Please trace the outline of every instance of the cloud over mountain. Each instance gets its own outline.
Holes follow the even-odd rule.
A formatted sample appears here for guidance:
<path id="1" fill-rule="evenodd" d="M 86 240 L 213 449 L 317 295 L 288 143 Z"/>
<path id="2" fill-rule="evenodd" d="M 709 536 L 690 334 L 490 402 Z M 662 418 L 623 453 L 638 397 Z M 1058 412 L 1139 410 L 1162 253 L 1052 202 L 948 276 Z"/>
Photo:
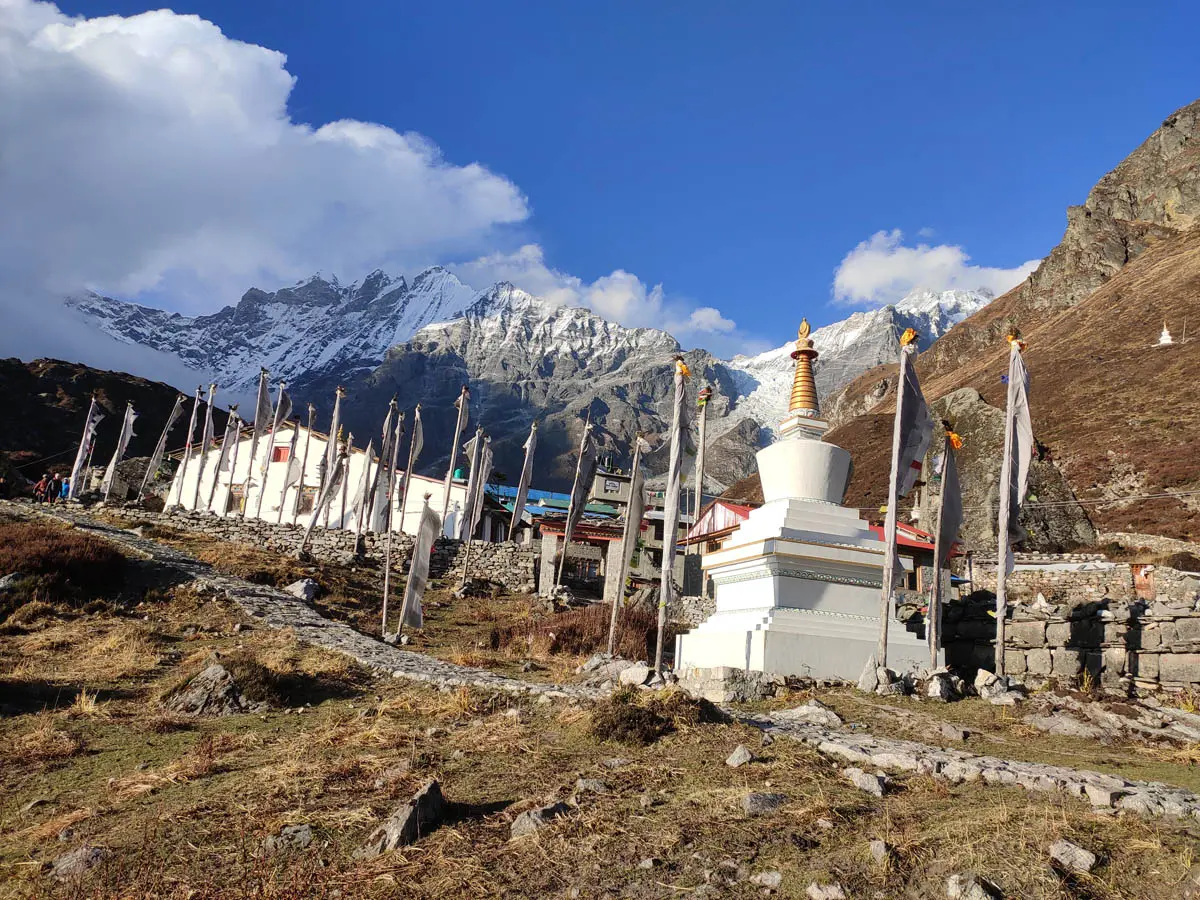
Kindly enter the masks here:
<path id="1" fill-rule="evenodd" d="M 960 246 L 926 244 L 906 245 L 901 230 L 878 231 L 844 256 L 836 271 L 834 283 L 834 300 L 841 304 L 874 307 L 892 303 L 916 290 L 935 291 L 970 290 L 1000 295 L 1022 281 L 1037 267 L 1039 260 L 1033 260 L 1011 269 L 973 265 L 965 250 Z"/>

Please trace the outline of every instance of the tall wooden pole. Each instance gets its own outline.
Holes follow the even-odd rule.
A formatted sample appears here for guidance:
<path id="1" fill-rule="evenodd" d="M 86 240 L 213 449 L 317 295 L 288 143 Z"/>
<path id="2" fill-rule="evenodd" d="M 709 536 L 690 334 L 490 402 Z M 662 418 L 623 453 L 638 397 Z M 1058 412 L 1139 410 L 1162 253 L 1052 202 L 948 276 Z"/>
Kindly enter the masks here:
<path id="1" fill-rule="evenodd" d="M 448 469 L 444 487 L 444 494 L 441 520 L 444 524 L 449 509 L 451 489 L 453 485 L 453 475 L 462 434 L 469 408 L 469 390 L 467 385 L 463 385 L 460 393 L 458 410 Z"/>
<path id="2" fill-rule="evenodd" d="M 945 510 L 946 488 L 946 473 L 949 463 L 949 454 L 952 450 L 948 431 L 944 438 L 941 489 L 938 500 L 934 553 L 933 586 L 930 597 L 927 628 L 931 670 L 938 668 L 938 656 L 941 640 L 942 589 L 942 523 Z"/>
<path id="3" fill-rule="evenodd" d="M 385 521 L 386 536 L 385 541 L 383 591 L 382 604 L 382 636 L 386 639 L 388 635 L 387 625 L 390 588 L 392 537 L 393 530 L 392 525 L 393 499 L 397 484 L 395 469 L 396 454 L 404 433 L 404 413 L 400 412 L 398 416 L 394 434 L 391 477 L 389 481 Z M 401 517 L 401 529 L 403 524 Z"/>
<path id="4" fill-rule="evenodd" d="M 302 457 L 300 479 L 297 486 L 297 492 L 295 501 L 293 505 L 293 519 L 299 515 L 299 506 L 303 496 L 304 482 L 315 417 L 315 406 L 310 402 L 307 406 L 308 411 L 307 430 Z"/>
<path id="5" fill-rule="evenodd" d="M 627 577 L 631 546 L 640 531 L 641 515 L 634 521 L 633 511 L 635 507 L 634 489 L 638 489 L 637 482 L 641 455 L 642 437 L 640 431 L 635 437 L 635 447 L 631 470 L 630 494 L 620 550 L 618 589 L 613 601 L 607 647 L 607 651 L 610 656 L 614 653 L 616 629 L 620 610 L 624 597 L 625 582 Z"/>
<path id="6" fill-rule="evenodd" d="M 582 457 L 590 429 L 590 408 L 585 419 L 585 424 L 577 456 L 577 464 L 575 476 L 573 483 L 571 501 L 568 506 L 567 517 L 567 526 L 569 525 L 573 510 L 575 492 L 576 492 L 581 474 Z M 556 575 L 555 584 L 556 588 L 560 586 L 569 546 L 570 528 L 565 526 L 563 536 L 564 544 Z M 586 492 L 583 501 L 586 510 Z M 582 518 L 582 511 L 579 516 Z"/>
<path id="7" fill-rule="evenodd" d="M 419 402 L 414 409 L 414 422 L 413 439 L 410 445 L 405 471 L 403 486 L 401 491 L 399 508 L 400 522 L 400 531 L 404 531 L 404 525 L 407 501 L 414 467 L 415 467 L 417 445 L 416 447 L 417 427 L 420 422 L 420 412 L 421 406 Z"/>
<path id="8" fill-rule="evenodd" d="M 345 519 L 346 515 L 347 496 L 350 477 L 350 462 L 352 458 L 353 438 L 353 433 L 348 433 L 346 443 L 346 470 L 343 478 L 340 505 L 339 528 L 345 529 L 346 525 Z M 366 463 L 369 465 L 369 458 Z"/>
<path id="9" fill-rule="evenodd" d="M 880 631 L 876 657 L 877 667 L 887 667 L 888 637 L 891 604 L 894 590 L 896 555 L 896 536 L 899 498 L 898 494 L 899 466 L 901 451 L 903 407 L 906 390 L 907 369 L 909 364 L 909 352 L 902 346 L 900 358 L 890 475 L 884 532 L 885 548 L 880 606 Z"/>

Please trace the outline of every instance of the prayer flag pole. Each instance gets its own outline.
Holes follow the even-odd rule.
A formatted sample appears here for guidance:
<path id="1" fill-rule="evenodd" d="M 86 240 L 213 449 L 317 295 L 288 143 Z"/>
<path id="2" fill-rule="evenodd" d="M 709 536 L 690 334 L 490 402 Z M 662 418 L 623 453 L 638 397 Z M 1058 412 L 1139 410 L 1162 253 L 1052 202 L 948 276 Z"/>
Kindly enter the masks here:
<path id="1" fill-rule="evenodd" d="M 469 414 L 469 388 L 464 383 L 459 397 L 455 402 L 458 412 L 449 463 L 444 488 L 443 506 L 440 520 L 444 523 L 449 507 L 451 490 L 453 483 L 453 476 L 459 445 Z M 400 525 L 403 527 L 403 517 Z"/>

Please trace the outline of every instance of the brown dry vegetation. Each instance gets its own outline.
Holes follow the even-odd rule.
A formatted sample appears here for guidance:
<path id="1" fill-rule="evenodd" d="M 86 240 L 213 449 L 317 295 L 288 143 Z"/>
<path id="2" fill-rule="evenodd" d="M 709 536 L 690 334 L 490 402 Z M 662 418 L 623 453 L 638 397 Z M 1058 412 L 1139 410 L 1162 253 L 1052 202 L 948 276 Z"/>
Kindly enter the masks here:
<path id="1" fill-rule="evenodd" d="M 373 680 L 344 658 L 298 643 L 290 633 L 261 629 L 224 603 L 179 588 L 129 605 L 114 598 L 92 612 L 52 601 L 33 627 L 0 636 L 4 714 L 0 716 L 0 896 L 127 897 L 565 897 L 682 897 L 707 881 L 719 896 L 759 896 L 747 877 L 770 868 L 783 872 L 782 898 L 802 898 L 809 881 L 837 879 L 852 897 L 941 897 L 948 874 L 969 869 L 989 876 L 1014 897 L 1172 898 L 1197 895 L 1196 825 L 1097 815 L 1077 800 L 977 785 L 952 788 L 924 777 L 901 776 L 895 793 L 876 801 L 843 782 L 832 765 L 810 749 L 782 739 L 765 748 L 749 726 L 719 722 L 681 695 L 623 692 L 601 706 L 538 705 L 466 690 L 443 692 L 390 679 Z M 994 706 L 872 699 L 837 691 L 820 695 L 849 719 L 875 731 L 925 739 L 940 719 L 964 719 L 979 731 L 981 752 L 1116 770 L 1195 787 L 1195 756 L 1138 757 L 1126 746 L 1093 747 L 1028 733 Z M 164 713 L 157 700 L 200 667 L 215 650 L 248 682 L 258 678 L 278 706 L 266 713 L 197 720 Z M 439 779 L 449 799 L 464 805 L 464 816 L 403 850 L 368 862 L 352 856 L 375 824 L 432 776 Z M 442 590 L 422 640 L 435 641 L 434 621 L 470 646 L 473 637 L 522 626 L 530 598 L 454 600 Z M 568 797 L 579 777 L 602 779 L 608 787 L 532 837 L 509 841 L 513 816 L 535 804 Z M 113 854 L 78 886 L 51 882 L 44 866 L 61 852 L 86 844 L 108 848 Z M 1094 875 L 1069 881 L 1050 868 L 1045 848 L 1064 836 L 1102 856 Z M 311 824 L 315 842 L 303 851 L 266 857 L 261 842 L 285 824 Z M 754 819 L 742 812 L 741 798 L 752 790 L 784 792 L 789 800 L 778 812 Z M 875 837 L 890 842 L 897 854 L 885 867 L 874 864 L 866 846 Z M 739 742 L 751 747 L 759 759 L 735 770 L 722 762 Z M 561 678 L 578 659 L 569 655 L 556 665 Z M 472 651 L 501 661 L 504 650 Z"/>

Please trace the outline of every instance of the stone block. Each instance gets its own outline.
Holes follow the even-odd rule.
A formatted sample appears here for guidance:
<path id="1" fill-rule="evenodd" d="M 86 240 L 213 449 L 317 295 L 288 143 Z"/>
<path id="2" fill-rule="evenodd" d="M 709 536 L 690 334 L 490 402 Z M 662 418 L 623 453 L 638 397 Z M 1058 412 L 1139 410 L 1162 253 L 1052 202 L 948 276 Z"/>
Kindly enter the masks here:
<path id="1" fill-rule="evenodd" d="M 1174 624 L 1178 642 L 1185 642 L 1200 641 L 1200 616 L 1192 616 L 1178 618 Z"/>
<path id="2" fill-rule="evenodd" d="M 1038 649 L 1030 649 L 1026 655 L 1026 670 L 1030 675 L 1046 676 L 1050 675 L 1052 670 L 1052 655 L 1049 649 L 1042 648 Z"/>
<path id="3" fill-rule="evenodd" d="M 1105 622 L 1103 626 L 1103 642 L 1107 645 L 1116 645 L 1125 646 L 1129 630 L 1126 624 L 1118 622 Z"/>
<path id="4" fill-rule="evenodd" d="M 1006 643 L 1011 646 L 1021 648 L 1040 647 L 1044 645 L 1046 632 L 1046 622 L 1033 620 L 1035 621 L 1014 621 L 1008 624 L 1006 630 Z"/>
<path id="5" fill-rule="evenodd" d="M 1200 654 L 1190 653 L 1186 654 L 1161 654 L 1159 661 L 1159 680 L 1164 681 L 1187 683 L 1200 683 Z"/>
<path id="6" fill-rule="evenodd" d="M 1023 650 L 1005 650 L 1005 661 L 1006 673 L 1014 675 L 1022 675 L 1027 671 L 1026 654 Z"/>
<path id="7" fill-rule="evenodd" d="M 1096 650 L 1090 650 L 1082 652 L 1082 663 L 1083 671 L 1095 682 L 1101 678 L 1104 660 L 1103 652 Z"/>
<path id="8" fill-rule="evenodd" d="M 1051 669 L 1051 674 L 1056 677 L 1067 678 L 1074 678 L 1079 676 L 1081 669 L 1081 660 L 1079 651 L 1065 648 L 1057 648 L 1052 651 L 1051 656 L 1052 660 Z"/>
<path id="9" fill-rule="evenodd" d="M 1055 647 L 1060 647 L 1065 646 L 1070 643 L 1071 633 L 1071 626 L 1069 622 L 1056 623 L 1047 623 L 1045 638 L 1045 642 L 1048 646 Z"/>
<path id="10" fill-rule="evenodd" d="M 1154 653 L 1137 653 L 1129 662 L 1130 672 L 1140 679 L 1151 680 L 1158 680 L 1160 665 L 1160 654 Z"/>
<path id="11" fill-rule="evenodd" d="M 1127 672 L 1128 652 L 1122 647 L 1111 647 L 1103 650 L 1103 661 L 1102 682 L 1110 684 L 1119 680 L 1121 676 Z"/>

